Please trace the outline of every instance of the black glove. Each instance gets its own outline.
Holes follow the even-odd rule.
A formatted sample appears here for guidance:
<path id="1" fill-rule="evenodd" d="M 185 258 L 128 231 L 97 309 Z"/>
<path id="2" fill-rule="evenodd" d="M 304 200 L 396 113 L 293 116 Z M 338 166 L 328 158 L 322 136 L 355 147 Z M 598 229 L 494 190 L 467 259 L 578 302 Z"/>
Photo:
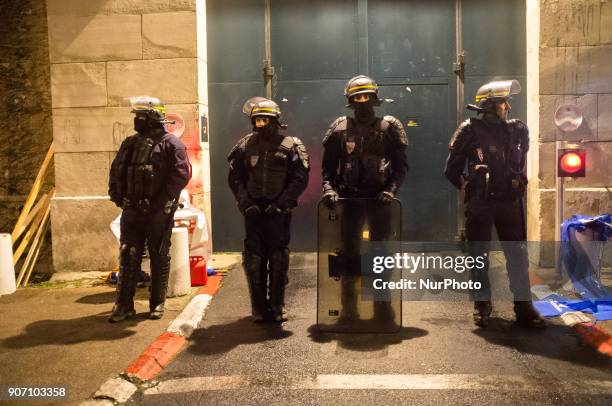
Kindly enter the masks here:
<path id="1" fill-rule="evenodd" d="M 265 214 L 269 216 L 272 216 L 280 214 L 284 212 L 284 210 L 279 207 L 276 203 L 271 203 L 271 204 L 267 206 L 265 210 Z"/>
<path id="2" fill-rule="evenodd" d="M 332 189 L 328 189 L 323 195 L 322 200 L 324 205 L 330 209 L 334 209 L 337 204 L 339 200 L 339 196 L 337 192 Z"/>
<path id="3" fill-rule="evenodd" d="M 244 216 L 253 216 L 261 214 L 261 212 L 257 204 L 252 204 L 243 211 Z"/>
<path id="4" fill-rule="evenodd" d="M 124 199 L 123 197 L 118 205 L 119 208 L 125 209 L 131 206 L 132 204 L 130 200 L 128 198 L 124 197 Z"/>
<path id="5" fill-rule="evenodd" d="M 376 200 L 381 203 L 385 205 L 389 204 L 394 200 L 395 196 L 392 192 L 386 191 L 382 191 L 376 196 Z"/>

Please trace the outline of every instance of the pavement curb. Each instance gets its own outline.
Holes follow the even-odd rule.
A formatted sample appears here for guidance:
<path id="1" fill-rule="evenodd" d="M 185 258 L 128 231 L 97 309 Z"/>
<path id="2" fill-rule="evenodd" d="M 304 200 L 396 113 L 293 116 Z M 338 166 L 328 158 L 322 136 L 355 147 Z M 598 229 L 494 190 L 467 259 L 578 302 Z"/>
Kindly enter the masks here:
<path id="1" fill-rule="evenodd" d="M 105 382 L 96 392 L 92 398 L 85 401 L 79 405 L 83 406 L 97 404 L 105 404 L 105 402 L 125 403 L 138 389 L 138 385 L 151 380 L 163 370 L 185 346 L 187 340 L 203 318 L 208 307 L 214 295 L 218 293 L 222 283 L 223 275 L 215 275 L 209 277 L 207 282 L 190 301 L 180 314 L 171 322 L 164 333 L 159 336 L 117 377 L 112 378 Z"/>
<path id="2" fill-rule="evenodd" d="M 608 331 L 599 325 L 592 322 L 575 322 L 581 318 L 588 319 L 588 316 L 581 311 L 571 312 L 571 317 L 559 317 L 565 325 L 572 328 L 578 335 L 582 343 L 595 349 L 602 354 L 612 357 L 612 337 Z M 536 295 L 539 293 L 546 295 L 550 291 L 547 285 L 545 285 L 543 280 L 530 270 L 529 275 L 532 292 L 537 290 Z"/>

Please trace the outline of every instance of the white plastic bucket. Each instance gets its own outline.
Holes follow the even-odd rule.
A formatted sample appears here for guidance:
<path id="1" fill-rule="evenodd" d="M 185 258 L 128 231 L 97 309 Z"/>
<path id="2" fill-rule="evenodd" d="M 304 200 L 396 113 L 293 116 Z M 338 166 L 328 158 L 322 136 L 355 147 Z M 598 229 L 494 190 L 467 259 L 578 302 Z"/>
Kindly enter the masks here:
<path id="1" fill-rule="evenodd" d="M 169 282 L 168 285 L 167 297 L 183 296 L 189 294 L 191 289 L 189 251 L 189 240 L 188 229 L 184 227 L 177 227 L 172 230 L 170 255 L 171 255 Z"/>
<path id="2" fill-rule="evenodd" d="M 14 266 L 13 262 L 12 241 L 10 234 L 0 234 L 0 295 L 5 295 L 14 293 L 16 290 L 16 283 Z"/>

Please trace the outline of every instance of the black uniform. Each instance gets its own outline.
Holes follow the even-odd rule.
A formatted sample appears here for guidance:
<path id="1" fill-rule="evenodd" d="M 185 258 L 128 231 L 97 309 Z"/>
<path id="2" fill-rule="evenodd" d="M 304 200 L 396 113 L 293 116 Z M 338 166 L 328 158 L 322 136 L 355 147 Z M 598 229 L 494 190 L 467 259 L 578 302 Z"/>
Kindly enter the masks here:
<path id="1" fill-rule="evenodd" d="M 272 135 L 265 137 L 255 132 L 244 137 L 234 147 L 227 158 L 230 166 L 228 183 L 238 203 L 238 207 L 245 215 L 244 265 L 250 290 L 253 314 L 256 319 L 265 318 L 271 313 L 278 319 L 284 305 L 284 288 L 287 281 L 287 273 L 289 261 L 289 251 L 291 211 L 297 204 L 297 200 L 308 185 L 309 159 L 304 146 L 298 138 L 283 135 L 275 130 Z M 267 281 L 270 285 L 268 300 Z M 257 207 L 245 213 L 247 209 Z M 271 125 L 276 127 L 276 121 Z"/>
<path id="2" fill-rule="evenodd" d="M 407 137 L 401 122 L 391 115 L 383 118 L 375 117 L 371 124 L 367 125 L 359 124 L 355 119 L 348 117 L 341 117 L 334 121 L 327 131 L 323 142 L 324 148 L 322 174 L 323 179 L 323 191 L 334 190 L 342 197 L 350 197 L 373 198 L 383 191 L 388 191 L 395 194 L 404 181 L 408 168 L 406 155 Z"/>
<path id="3" fill-rule="evenodd" d="M 503 121 L 493 114 L 487 114 L 482 118 L 471 118 L 462 123 L 453 136 L 449 146 L 450 152 L 446 162 L 445 175 L 451 183 L 458 188 L 462 188 L 462 176 L 465 181 L 466 205 L 466 235 L 472 256 L 488 256 L 484 270 L 472 270 L 472 280 L 481 282 L 483 287 L 474 296 L 475 301 L 490 301 L 490 287 L 487 273 L 489 244 L 494 224 L 506 258 L 510 287 L 516 301 L 530 301 L 528 270 L 528 259 L 525 241 L 526 237 L 522 199 L 527 185 L 526 168 L 527 153 L 529 148 L 529 133 L 525 124 L 515 119 Z M 463 173 L 467 162 L 468 171 L 467 176 Z"/>
<path id="4" fill-rule="evenodd" d="M 144 248 L 146 243 L 151 262 L 151 273 L 152 283 L 150 301 L 150 310 L 163 311 L 170 267 L 169 247 L 174 213 L 180 192 L 187 184 L 191 176 L 191 167 L 187 157 L 186 148 L 178 138 L 158 128 L 142 134 L 137 133 L 129 137 L 122 143 L 116 156 L 111 165 L 109 180 L 109 194 L 113 202 L 123 209 L 120 223 L 121 235 L 120 262 L 121 274 L 118 288 L 119 292 L 116 306 L 133 311 L 133 298 Z"/>
<path id="5" fill-rule="evenodd" d="M 334 121 L 327 131 L 323 143 L 324 148 L 322 168 L 323 193 L 337 192 L 340 198 L 375 198 L 385 191 L 394 196 L 404 181 L 408 170 L 406 151 L 408 140 L 401 122 L 391 115 L 382 118 L 373 117 L 369 124 L 363 124 L 350 117 L 341 117 Z M 357 317 L 355 288 L 356 278 L 359 274 L 359 262 L 361 233 L 365 222 L 369 224 L 371 241 L 386 241 L 389 236 L 391 216 L 389 205 L 382 204 L 374 206 L 364 212 L 360 204 L 348 200 L 343 205 L 343 220 L 341 224 L 342 254 L 350 265 L 341 271 L 342 305 L 342 318 L 350 323 Z M 388 303 L 380 303 L 374 302 L 374 311 L 388 312 Z"/>

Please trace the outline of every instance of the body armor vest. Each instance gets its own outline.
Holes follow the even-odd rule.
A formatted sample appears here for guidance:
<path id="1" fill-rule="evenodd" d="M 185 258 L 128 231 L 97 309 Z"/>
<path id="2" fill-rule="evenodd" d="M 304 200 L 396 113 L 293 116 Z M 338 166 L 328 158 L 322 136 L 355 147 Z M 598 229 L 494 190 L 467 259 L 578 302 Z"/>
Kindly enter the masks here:
<path id="1" fill-rule="evenodd" d="M 247 189 L 249 194 L 253 199 L 274 200 L 282 193 L 286 186 L 287 176 L 291 159 L 292 151 L 295 142 L 292 137 L 279 135 L 271 141 L 267 141 L 256 135 L 252 135 L 248 140 L 245 148 L 246 166 L 248 170 Z"/>
<path id="2" fill-rule="evenodd" d="M 468 167 L 469 175 L 469 190 L 470 198 L 475 196 L 481 199 L 514 199 L 522 197 L 526 183 L 523 172 L 525 165 L 527 148 L 522 143 L 520 135 L 515 133 L 512 127 L 505 123 L 490 124 L 478 119 L 471 119 L 472 126 L 475 136 L 475 149 L 470 152 Z"/>
<path id="3" fill-rule="evenodd" d="M 374 125 L 358 127 L 352 118 L 347 118 L 345 128 L 340 128 L 342 155 L 341 155 L 338 187 L 342 195 L 353 196 L 365 195 L 383 190 L 388 180 L 389 174 L 389 164 L 385 137 L 390 124 L 386 120 L 377 119 Z"/>
<path id="4" fill-rule="evenodd" d="M 137 200 L 148 199 L 152 198 L 156 193 L 154 168 L 152 164 L 151 157 L 152 150 L 156 143 L 153 139 L 142 135 L 137 135 L 135 140 L 132 146 L 126 173 L 126 196 L 131 199 Z"/>

